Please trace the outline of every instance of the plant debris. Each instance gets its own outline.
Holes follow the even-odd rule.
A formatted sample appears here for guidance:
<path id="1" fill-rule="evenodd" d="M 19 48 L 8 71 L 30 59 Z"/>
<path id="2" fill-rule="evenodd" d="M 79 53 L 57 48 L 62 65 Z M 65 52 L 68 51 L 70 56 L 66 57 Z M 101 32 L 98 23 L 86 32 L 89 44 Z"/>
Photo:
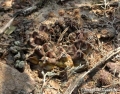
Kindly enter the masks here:
<path id="1" fill-rule="evenodd" d="M 117 63 L 110 62 L 106 64 L 106 68 L 108 68 L 110 72 L 117 76 L 120 74 L 120 64 L 118 63 Z"/>
<path id="2" fill-rule="evenodd" d="M 86 2 L 83 0 L 58 0 L 54 1 L 50 0 L 51 1 L 45 0 L 31 0 L 4 0 L 0 2 L 0 29 L 0 54 L 1 60 L 6 60 L 7 64 L 13 68 L 17 69 L 20 72 L 25 72 L 35 79 L 36 83 L 34 90 L 31 94 L 48 94 L 49 92 L 53 94 L 82 94 L 83 92 L 81 88 L 86 89 L 95 87 L 96 88 L 102 88 L 106 89 L 105 87 L 112 85 L 112 81 L 118 79 L 120 76 L 120 66 L 119 68 L 120 56 L 120 19 L 119 12 L 120 10 L 118 1 L 109 1 L 109 2 L 105 0 L 101 1 L 91 0 Z M 96 91 L 91 92 L 96 94 Z M 98 94 L 101 92 L 97 90 Z M 117 89 L 118 87 L 116 83 Z M 89 91 L 86 93 L 90 93 Z"/>
<path id="3" fill-rule="evenodd" d="M 112 77 L 110 73 L 105 71 L 106 70 L 101 70 L 97 73 L 96 74 L 93 79 L 97 80 L 96 81 L 97 86 L 99 87 L 107 85 L 110 85 L 112 81 Z"/>

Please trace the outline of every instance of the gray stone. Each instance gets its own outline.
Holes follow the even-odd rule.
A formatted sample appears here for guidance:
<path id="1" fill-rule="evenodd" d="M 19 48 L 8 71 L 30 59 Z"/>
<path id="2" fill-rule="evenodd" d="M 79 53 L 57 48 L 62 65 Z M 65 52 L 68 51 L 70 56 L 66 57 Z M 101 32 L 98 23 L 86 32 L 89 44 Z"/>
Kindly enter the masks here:
<path id="1" fill-rule="evenodd" d="M 33 79 L 28 75 L 25 73 L 21 73 L 15 69 L 10 67 L 10 66 L 7 65 L 1 62 L 0 63 L 0 94 L 28 94 L 34 90 L 34 87 L 35 83 Z"/>

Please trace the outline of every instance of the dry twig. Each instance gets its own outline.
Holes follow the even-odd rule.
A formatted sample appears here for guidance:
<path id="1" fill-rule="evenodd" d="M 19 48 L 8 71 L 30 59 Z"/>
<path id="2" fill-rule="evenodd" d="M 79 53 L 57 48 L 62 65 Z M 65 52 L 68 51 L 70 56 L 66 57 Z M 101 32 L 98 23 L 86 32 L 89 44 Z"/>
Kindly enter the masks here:
<path id="1" fill-rule="evenodd" d="M 112 1 L 110 2 L 105 2 L 102 4 L 75 4 L 75 6 L 73 7 L 69 7 L 64 9 L 69 10 L 77 8 L 86 7 L 91 8 L 105 6 L 103 7 L 112 6 L 118 6 L 119 8 L 119 2 Z M 105 1 L 107 0 L 103 0 Z"/>
<path id="2" fill-rule="evenodd" d="M 48 82 L 53 76 L 58 75 L 57 73 L 51 72 L 44 73 L 44 71 L 42 71 L 43 79 L 43 84 L 40 90 L 41 94 L 43 94 L 43 90 Z M 49 76 L 50 77 L 48 81 L 46 81 L 46 76 Z"/>
<path id="3" fill-rule="evenodd" d="M 0 34 L 4 33 L 4 31 L 8 28 L 9 28 L 13 21 L 14 21 L 15 17 L 13 17 L 4 27 L 0 29 Z"/>
<path id="4" fill-rule="evenodd" d="M 69 27 L 67 27 L 62 33 L 59 38 L 57 43 L 59 43 L 62 39 L 65 33 L 68 31 Z"/>
<path id="5" fill-rule="evenodd" d="M 6 29 L 10 27 L 10 26 L 16 17 L 17 16 L 21 14 L 25 15 L 29 14 L 35 10 L 39 7 L 41 7 L 44 1 L 45 0 L 42 0 L 37 3 L 38 4 L 32 5 L 32 6 L 17 12 L 13 15 L 13 17 L 4 27 L 0 29 L 0 34 L 4 33 Z M 39 5 L 39 6 L 38 7 L 38 5 Z"/>
<path id="6" fill-rule="evenodd" d="M 120 47 L 117 48 L 111 51 L 98 62 L 96 64 L 98 65 L 96 65 L 85 73 L 81 76 L 82 75 L 78 76 L 78 78 L 72 83 L 71 83 L 67 90 L 66 90 L 64 94 L 71 94 L 76 87 L 82 85 L 83 81 L 83 80 L 86 76 L 92 72 L 97 68 L 102 65 L 105 64 L 105 60 L 106 61 L 112 57 L 113 56 L 119 53 L 120 53 Z"/>

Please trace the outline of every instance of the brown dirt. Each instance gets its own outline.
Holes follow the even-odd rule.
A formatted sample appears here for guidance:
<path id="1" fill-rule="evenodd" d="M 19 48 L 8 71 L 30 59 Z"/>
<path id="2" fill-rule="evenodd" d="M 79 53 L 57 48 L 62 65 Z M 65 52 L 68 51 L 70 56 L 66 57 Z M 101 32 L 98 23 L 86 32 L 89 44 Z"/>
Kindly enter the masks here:
<path id="1" fill-rule="evenodd" d="M 64 94 L 68 87 L 74 82 L 76 78 L 83 74 L 90 69 L 99 61 L 111 51 L 120 46 L 120 30 L 119 26 L 120 26 L 119 6 L 117 5 L 118 1 L 114 3 L 110 0 L 106 2 L 111 4 L 105 8 L 100 8 L 105 6 L 103 1 L 98 2 L 98 0 L 57 0 L 62 2 L 57 5 L 57 1 L 52 0 L 46 3 L 43 7 L 36 10 L 25 15 L 21 14 L 17 16 L 10 26 L 11 29 L 11 31 L 8 27 L 4 34 L 0 34 L 0 56 L 1 60 L 0 64 L 1 68 L 0 76 L 0 93 L 3 94 Z M 78 86 L 73 92 L 72 94 L 102 94 L 100 93 L 109 94 L 115 94 L 113 90 L 116 89 L 118 94 L 120 93 L 120 86 L 119 82 L 120 76 L 119 70 L 120 54 L 117 54 L 108 60 L 106 64 L 99 68 L 86 78 L 84 78 L 85 81 L 82 86 Z M 14 0 L 12 1 L 8 0 L 0 1 L 0 25 L 1 29 L 8 23 L 14 13 L 31 6 L 40 0 Z M 84 66 L 79 69 L 75 69 L 80 65 Z M 100 83 L 103 82 L 103 84 Z"/>

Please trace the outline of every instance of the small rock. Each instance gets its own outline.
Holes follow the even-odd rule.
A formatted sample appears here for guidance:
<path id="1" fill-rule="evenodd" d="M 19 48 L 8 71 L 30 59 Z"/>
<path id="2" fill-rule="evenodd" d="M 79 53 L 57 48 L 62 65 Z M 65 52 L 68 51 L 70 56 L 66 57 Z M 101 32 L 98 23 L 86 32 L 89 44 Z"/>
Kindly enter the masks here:
<path id="1" fill-rule="evenodd" d="M 25 92 L 23 93 L 21 94 L 25 94 L 28 94 L 34 90 L 34 87 L 35 83 L 33 79 L 33 77 L 32 79 L 29 75 L 28 77 L 28 74 L 18 72 L 18 71 L 12 68 L 7 65 L 3 64 L 5 63 L 0 62 L 0 94 L 15 94 L 13 93 L 18 94 L 20 94 L 22 93 L 18 93 L 19 92 Z"/>
<path id="2" fill-rule="evenodd" d="M 24 68 L 25 64 L 25 62 L 23 61 L 17 60 L 15 66 L 17 68 Z"/>
<path id="3" fill-rule="evenodd" d="M 60 16 L 64 16 L 65 12 L 65 10 L 64 9 L 60 9 L 58 12 L 58 13 Z"/>
<path id="4" fill-rule="evenodd" d="M 14 57 L 15 61 L 17 59 L 20 59 L 21 55 L 19 51 Z"/>
<path id="5" fill-rule="evenodd" d="M 20 41 L 15 41 L 14 44 L 18 46 L 19 44 L 20 46 Z"/>
<path id="6" fill-rule="evenodd" d="M 109 38 L 107 37 L 112 38 L 116 35 L 114 34 L 116 34 L 114 29 L 112 28 L 105 28 L 107 29 L 102 29 L 100 33 L 102 38 Z"/>
<path id="7" fill-rule="evenodd" d="M 16 54 L 18 51 L 16 47 L 10 47 L 10 51 L 14 54 Z"/>

